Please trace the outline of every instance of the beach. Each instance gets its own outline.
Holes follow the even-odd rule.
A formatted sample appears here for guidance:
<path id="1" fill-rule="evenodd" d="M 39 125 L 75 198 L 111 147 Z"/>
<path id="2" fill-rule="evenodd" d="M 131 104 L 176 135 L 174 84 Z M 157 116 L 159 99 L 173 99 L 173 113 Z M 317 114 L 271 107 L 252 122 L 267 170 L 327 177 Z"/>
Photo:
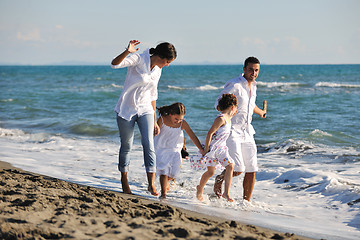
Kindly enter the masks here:
<path id="1" fill-rule="evenodd" d="M 50 177 L 33 173 L 16 168 L 5 162 L 0 162 L 0 239 L 137 239 L 267 239 L 310 239 L 289 233 L 283 233 L 264 228 L 201 214 L 175 207 L 156 201 L 150 200 L 140 196 L 132 195 L 76 184 Z"/>

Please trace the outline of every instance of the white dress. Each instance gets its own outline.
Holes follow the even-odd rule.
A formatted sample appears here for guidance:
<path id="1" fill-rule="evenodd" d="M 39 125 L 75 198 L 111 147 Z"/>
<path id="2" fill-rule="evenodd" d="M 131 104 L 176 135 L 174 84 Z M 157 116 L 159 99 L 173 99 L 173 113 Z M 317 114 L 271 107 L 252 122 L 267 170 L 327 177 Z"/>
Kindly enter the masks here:
<path id="1" fill-rule="evenodd" d="M 176 178 L 180 171 L 181 163 L 182 160 L 181 155 L 181 150 L 184 144 L 184 134 L 180 126 L 179 128 L 173 128 L 165 125 L 164 120 L 160 130 L 160 134 L 154 137 L 154 142 L 155 146 L 157 175 L 166 175 L 172 178 Z"/>
<path id="2" fill-rule="evenodd" d="M 225 167 L 229 164 L 234 162 L 230 156 L 228 152 L 228 147 L 226 146 L 226 142 L 230 134 L 231 127 L 230 123 L 227 122 L 217 130 L 212 137 L 210 144 L 210 148 L 208 153 L 204 157 L 200 153 L 190 158 L 191 166 L 193 169 L 200 170 L 205 170 L 209 167 L 214 167 L 221 168 Z M 222 117 L 222 114 L 217 115 Z"/>

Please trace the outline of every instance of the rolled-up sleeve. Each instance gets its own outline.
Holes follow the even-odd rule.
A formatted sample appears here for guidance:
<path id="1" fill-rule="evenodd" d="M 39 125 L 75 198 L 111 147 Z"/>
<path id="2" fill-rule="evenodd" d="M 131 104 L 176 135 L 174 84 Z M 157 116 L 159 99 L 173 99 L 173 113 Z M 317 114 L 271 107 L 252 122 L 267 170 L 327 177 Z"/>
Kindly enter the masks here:
<path id="1" fill-rule="evenodd" d="M 133 54 L 125 58 L 120 64 L 116 65 L 111 64 L 111 68 L 115 69 L 128 67 L 130 66 L 134 66 L 140 63 L 140 55 L 136 53 L 137 54 Z"/>

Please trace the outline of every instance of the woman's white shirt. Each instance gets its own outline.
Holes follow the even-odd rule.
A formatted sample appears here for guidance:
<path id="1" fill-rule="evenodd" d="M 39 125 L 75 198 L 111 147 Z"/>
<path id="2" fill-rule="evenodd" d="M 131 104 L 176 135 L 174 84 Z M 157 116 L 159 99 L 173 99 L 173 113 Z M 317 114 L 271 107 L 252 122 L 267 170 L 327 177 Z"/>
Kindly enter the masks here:
<path id="1" fill-rule="evenodd" d="M 124 59 L 119 65 L 111 65 L 113 69 L 128 67 L 126 78 L 124 84 L 124 89 L 115 107 L 114 111 L 117 112 L 118 116 L 128 121 L 135 115 L 141 116 L 147 114 L 154 114 L 154 110 L 152 106 L 151 102 L 157 100 L 158 96 L 157 86 L 161 75 L 161 69 L 156 65 L 151 71 L 150 66 L 150 59 L 149 50 L 147 49 L 141 54 L 133 54 Z"/>

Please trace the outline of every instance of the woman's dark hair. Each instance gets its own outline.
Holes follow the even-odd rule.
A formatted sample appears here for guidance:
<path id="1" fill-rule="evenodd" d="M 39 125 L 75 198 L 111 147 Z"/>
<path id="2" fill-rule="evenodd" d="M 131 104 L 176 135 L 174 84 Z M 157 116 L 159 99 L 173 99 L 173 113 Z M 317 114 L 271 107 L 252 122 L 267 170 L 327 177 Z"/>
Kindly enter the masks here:
<path id="1" fill-rule="evenodd" d="M 244 65 L 245 69 L 249 63 L 256 64 L 260 64 L 260 61 L 255 57 L 249 57 L 245 60 Z"/>
<path id="2" fill-rule="evenodd" d="M 218 111 L 222 111 L 230 107 L 231 106 L 236 106 L 238 105 L 238 101 L 235 95 L 231 94 L 223 94 L 221 98 L 220 98 L 218 102 L 217 109 Z"/>
<path id="3" fill-rule="evenodd" d="M 166 105 L 159 108 L 157 108 L 161 116 L 166 116 L 170 114 L 175 115 L 185 115 L 186 111 L 185 112 L 185 107 L 182 103 L 178 102 L 177 102 L 170 105 Z"/>
<path id="4" fill-rule="evenodd" d="M 163 58 L 170 60 L 174 59 L 177 57 L 177 53 L 175 48 L 173 44 L 166 42 L 164 42 L 157 45 L 156 48 L 150 48 L 149 53 L 152 55 L 158 56 L 163 59 L 165 59 Z"/>

